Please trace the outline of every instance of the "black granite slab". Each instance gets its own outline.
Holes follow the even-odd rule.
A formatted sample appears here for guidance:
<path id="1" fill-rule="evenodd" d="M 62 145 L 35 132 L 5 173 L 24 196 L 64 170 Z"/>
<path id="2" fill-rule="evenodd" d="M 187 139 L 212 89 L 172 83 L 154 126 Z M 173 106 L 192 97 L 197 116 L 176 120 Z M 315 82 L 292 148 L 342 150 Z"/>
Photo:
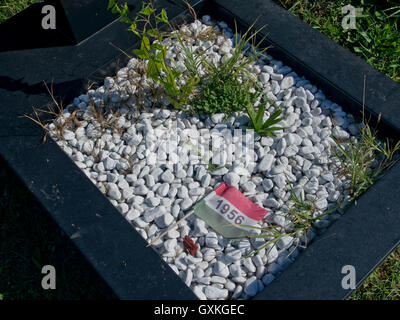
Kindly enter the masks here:
<path id="1" fill-rule="evenodd" d="M 108 5 L 109 0 L 50 0 L 50 1 L 64 10 L 68 23 L 70 29 L 73 35 L 75 45 L 105 27 L 110 23 L 116 20 L 117 16 L 108 10 L 104 10 Z M 133 10 L 135 1 L 130 0 L 126 2 L 130 5 L 130 9 Z"/>
<path id="2" fill-rule="evenodd" d="M 117 65 L 115 61 L 124 59 L 111 43 L 125 51 L 136 43 L 123 23 L 117 22 L 108 25 L 78 45 L 6 52 L 0 52 L 0 154 L 42 204 L 116 294 L 123 299 L 195 299 L 194 294 L 160 258 L 152 248 L 145 248 L 145 241 L 51 139 L 42 145 L 43 131 L 21 115 L 30 112 L 32 106 L 42 106 L 50 101 L 42 81 L 54 83 L 55 93 L 67 103 L 84 91 L 88 79 L 109 75 Z M 366 107 L 373 117 L 382 112 L 381 134 L 393 137 L 399 136 L 400 120 L 397 110 L 397 103 L 400 99 L 400 86 L 352 54 L 268 0 L 247 2 L 235 0 L 218 0 L 214 1 L 200 1 L 196 8 L 202 14 L 208 14 L 231 23 L 234 18 L 243 26 L 250 25 L 259 16 L 256 28 L 267 23 L 268 42 L 274 45 L 271 53 L 323 89 L 328 96 L 356 115 L 360 112 L 362 101 L 363 75 L 367 75 Z M 351 291 L 341 289 L 341 266 L 351 264 L 356 268 L 358 284 L 383 260 L 400 241 L 400 217 L 396 204 L 396 194 L 400 187 L 399 182 L 400 168 L 398 164 L 352 207 L 299 257 L 294 264 L 260 294 L 255 299 L 344 299 Z M 158 1 L 168 12 L 170 19 L 183 12 L 185 8 L 174 1 Z"/>
<path id="3" fill-rule="evenodd" d="M 42 20 L 45 15 L 41 13 L 43 6 L 49 4 L 47 0 L 46 2 L 33 4 L 26 9 L 0 24 L 0 39 L 2 39 L 0 46 L 0 52 L 14 50 L 19 50 L 37 48 L 41 48 L 71 45 L 75 43 L 74 36 L 68 22 L 67 18 L 63 9 L 58 1 L 50 3 L 56 8 L 56 29 L 48 29 L 46 30 L 42 28 Z"/>
<path id="4" fill-rule="evenodd" d="M 117 20 L 119 17 L 108 10 L 104 10 L 108 5 L 108 0 L 47 0 L 33 4 L 26 9 L 0 24 L 0 37 L 3 41 L 0 47 L 0 52 L 4 51 L 19 50 L 38 48 L 47 48 L 59 46 L 66 46 L 75 45 L 85 40 L 111 23 Z M 47 14 L 42 12 L 42 8 L 48 5 L 55 7 L 55 23 L 56 29 L 42 29 L 42 20 Z M 135 0 L 126 0 L 130 10 L 134 10 L 135 5 L 140 6 L 142 5 Z"/>

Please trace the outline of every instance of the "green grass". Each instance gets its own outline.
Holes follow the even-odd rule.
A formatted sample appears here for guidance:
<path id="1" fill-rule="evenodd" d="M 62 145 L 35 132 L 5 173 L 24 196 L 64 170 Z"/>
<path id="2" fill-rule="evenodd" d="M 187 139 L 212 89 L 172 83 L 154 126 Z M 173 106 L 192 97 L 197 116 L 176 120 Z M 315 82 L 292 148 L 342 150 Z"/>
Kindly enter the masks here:
<path id="1" fill-rule="evenodd" d="M 273 0 L 307 23 L 339 44 L 348 49 L 366 61 L 376 69 L 386 74 L 394 80 L 400 82 L 400 26 L 400 3 L 396 0 L 384 0 L 356 1 L 342 0 L 334 1 L 320 0 L 310 1 L 288 0 Z M 400 246 L 385 260 L 351 296 L 350 299 L 357 300 L 380 300 L 387 299 L 400 300 Z M 342 28 L 341 23 L 343 16 L 341 12 L 341 7 L 350 3 L 356 7 L 364 8 L 363 17 L 357 18 L 357 29 L 347 31 Z M 346 154 L 356 162 L 361 158 L 363 163 L 367 163 L 369 159 L 365 152 L 358 152 L 353 148 L 353 152 Z M 361 175 L 370 174 L 365 171 L 349 172 L 356 179 Z"/>
<path id="2" fill-rule="evenodd" d="M 365 60 L 375 68 L 380 71 L 386 74 L 395 80 L 400 82 L 400 27 L 399 23 L 400 17 L 400 2 L 393 0 L 380 1 L 346 0 L 331 1 L 323 0 L 316 1 L 282 0 L 274 0 L 292 13 L 342 46 L 348 49 Z M 350 3 L 357 8 L 363 8 L 362 17 L 356 18 L 356 29 L 352 30 L 345 30 L 341 24 L 344 16 L 341 12 L 341 7 Z"/>
<path id="3" fill-rule="evenodd" d="M 30 5 L 37 2 L 37 0 L 0 0 L 0 23 L 4 22 L 4 21 L 18 13 L 26 8 Z"/>
<path id="4" fill-rule="evenodd" d="M 398 248 L 381 264 L 355 292 L 351 295 L 349 299 L 354 300 L 400 300 L 400 248 Z"/>

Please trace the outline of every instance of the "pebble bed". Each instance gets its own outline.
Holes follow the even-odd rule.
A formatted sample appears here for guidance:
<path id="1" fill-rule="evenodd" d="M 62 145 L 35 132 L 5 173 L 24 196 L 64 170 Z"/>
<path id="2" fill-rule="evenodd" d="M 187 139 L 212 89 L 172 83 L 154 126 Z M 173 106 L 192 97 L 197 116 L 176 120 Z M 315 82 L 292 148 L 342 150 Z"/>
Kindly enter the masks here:
<path id="1" fill-rule="evenodd" d="M 279 125 L 284 128 L 273 138 L 254 135 L 254 145 L 249 149 L 245 143 L 242 154 L 230 160 L 226 153 L 235 149 L 235 139 L 223 139 L 210 151 L 200 149 L 202 157 L 194 152 L 188 141 L 195 143 L 220 132 L 246 128 L 250 121 L 246 114 L 235 113 L 227 117 L 223 114 L 193 116 L 168 108 L 169 103 L 161 88 L 145 77 L 143 62 L 133 59 L 112 78 L 106 78 L 103 86 L 77 97 L 69 108 L 50 125 L 51 136 L 144 238 L 150 241 L 187 213 L 193 205 L 223 181 L 236 187 L 254 202 L 270 211 L 259 226 L 277 225 L 283 233 L 291 221 L 286 212 L 294 204 L 289 200 L 291 186 L 297 195 L 315 203 L 317 217 L 327 209 L 349 200 L 348 190 L 349 180 L 335 174 L 340 163 L 333 154 L 333 137 L 345 140 L 357 134 L 358 127 L 352 115 L 344 113 L 340 106 L 327 99 L 319 89 L 268 54 L 251 66 L 251 70 L 257 77 L 267 96 L 283 109 L 283 120 Z M 248 299 L 256 295 L 296 259 L 304 243 L 304 234 L 296 238 L 287 236 L 250 258 L 242 258 L 265 243 L 265 239 L 230 241 L 212 230 L 203 220 L 192 216 L 153 245 L 161 256 L 200 299 Z M 195 52 L 207 49 L 207 59 L 216 62 L 232 55 L 234 34 L 225 22 L 214 23 L 208 15 L 182 28 Z M 307 236 L 308 243 L 342 214 L 342 209 L 320 219 Z M 180 46 L 175 40 L 167 39 L 168 55 L 181 71 L 185 71 Z M 183 247 L 183 239 L 187 234 L 200 247 L 195 257 L 191 255 Z M 204 41 L 196 38 L 212 24 L 218 33 L 214 39 Z M 90 107 L 90 103 L 110 110 L 106 118 L 102 118 Z M 203 158 L 213 159 L 213 164 L 224 167 L 214 171 L 209 171 Z M 74 108 L 79 123 L 66 121 Z M 166 144 L 164 136 L 173 137 L 177 142 L 175 147 Z M 57 131 L 57 125 L 67 123 L 61 138 Z M 274 111 L 274 106 L 268 106 L 266 117 Z M 250 230 L 257 234 L 261 230 Z"/>

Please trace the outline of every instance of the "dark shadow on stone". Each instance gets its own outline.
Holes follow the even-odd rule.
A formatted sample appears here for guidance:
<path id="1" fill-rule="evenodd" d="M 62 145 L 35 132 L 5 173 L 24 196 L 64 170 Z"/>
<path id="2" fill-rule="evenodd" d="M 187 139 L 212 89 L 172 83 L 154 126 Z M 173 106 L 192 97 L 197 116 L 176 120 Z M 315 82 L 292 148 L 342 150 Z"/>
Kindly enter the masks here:
<path id="1" fill-rule="evenodd" d="M 25 82 L 23 78 L 17 79 L 13 79 L 9 77 L 5 76 L 0 76 L 0 89 L 3 89 L 7 91 L 18 92 L 22 92 L 29 95 L 36 95 L 47 94 L 49 93 L 46 87 L 45 82 L 41 82 L 37 83 L 31 85 Z M 78 95 L 84 83 L 83 79 L 74 79 L 74 80 L 57 83 L 46 83 L 49 88 L 53 88 L 54 95 L 62 97 L 65 99 L 69 100 Z"/>

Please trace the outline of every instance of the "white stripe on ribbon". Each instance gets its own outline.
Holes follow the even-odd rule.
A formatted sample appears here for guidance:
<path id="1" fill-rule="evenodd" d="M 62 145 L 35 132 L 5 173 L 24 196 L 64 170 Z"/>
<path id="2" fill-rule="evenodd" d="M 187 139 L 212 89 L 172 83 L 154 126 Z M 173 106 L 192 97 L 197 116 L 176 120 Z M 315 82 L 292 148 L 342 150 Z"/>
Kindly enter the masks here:
<path id="1" fill-rule="evenodd" d="M 224 218 L 225 220 L 231 224 L 252 225 L 256 225 L 257 221 L 247 216 L 236 207 L 230 202 L 223 197 L 219 196 L 214 191 L 206 196 L 204 200 L 207 206 Z M 239 228 L 245 230 L 249 229 L 245 227 L 237 226 Z"/>

